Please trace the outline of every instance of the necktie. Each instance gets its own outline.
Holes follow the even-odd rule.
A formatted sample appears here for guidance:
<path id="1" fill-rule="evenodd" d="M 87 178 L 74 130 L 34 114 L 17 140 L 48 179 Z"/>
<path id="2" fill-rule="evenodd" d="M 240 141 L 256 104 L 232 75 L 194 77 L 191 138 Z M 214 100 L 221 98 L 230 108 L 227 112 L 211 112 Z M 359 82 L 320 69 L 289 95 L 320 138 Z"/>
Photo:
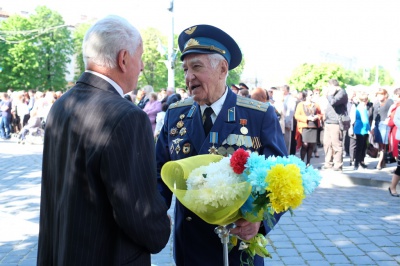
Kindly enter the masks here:
<path id="1" fill-rule="evenodd" d="M 208 135 L 213 125 L 212 118 L 211 120 L 211 115 L 214 113 L 212 108 L 211 107 L 207 107 L 204 111 L 203 118 L 204 122 L 203 126 L 206 137 Z"/>

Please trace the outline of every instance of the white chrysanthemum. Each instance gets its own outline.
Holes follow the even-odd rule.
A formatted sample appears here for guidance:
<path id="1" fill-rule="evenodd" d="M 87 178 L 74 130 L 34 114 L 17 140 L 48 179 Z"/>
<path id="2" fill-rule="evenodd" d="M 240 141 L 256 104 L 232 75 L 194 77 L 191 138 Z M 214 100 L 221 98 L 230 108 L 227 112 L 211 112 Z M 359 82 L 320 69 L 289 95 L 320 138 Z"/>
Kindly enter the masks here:
<path id="1" fill-rule="evenodd" d="M 225 157 L 218 162 L 212 163 L 207 166 L 202 166 L 193 170 L 189 175 L 186 182 L 188 191 L 185 196 L 185 198 L 194 204 L 197 211 L 206 211 L 205 205 L 208 205 L 214 207 L 226 207 L 232 205 L 234 200 L 244 193 L 241 186 L 238 190 L 238 187 L 234 185 L 245 181 L 244 178 L 234 172 L 230 165 L 230 158 Z M 201 193 L 191 193 L 190 190 L 201 190 Z"/>

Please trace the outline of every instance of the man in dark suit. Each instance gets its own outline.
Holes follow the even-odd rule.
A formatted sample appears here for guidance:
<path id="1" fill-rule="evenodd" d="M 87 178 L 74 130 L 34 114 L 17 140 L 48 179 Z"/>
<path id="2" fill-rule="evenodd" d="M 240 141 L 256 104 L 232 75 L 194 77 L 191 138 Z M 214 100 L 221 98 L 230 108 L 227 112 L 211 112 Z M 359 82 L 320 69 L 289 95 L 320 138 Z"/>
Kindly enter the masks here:
<path id="1" fill-rule="evenodd" d="M 170 221 L 167 214 L 167 206 L 157 190 L 155 152 L 150 122 L 146 114 L 131 102 L 122 97 L 136 87 L 138 76 L 144 67 L 141 58 L 143 51 L 142 39 L 139 32 L 124 19 L 117 16 L 109 16 L 99 21 L 88 30 L 83 41 L 83 54 L 86 70 L 79 79 L 74 87 L 55 102 L 47 118 L 43 157 L 39 240 L 37 264 L 45 266 L 54 265 L 151 265 L 151 253 L 157 253 L 167 244 L 170 233 Z"/>
<path id="2" fill-rule="evenodd" d="M 181 95 L 177 93 L 175 93 L 175 89 L 172 87 L 168 87 L 166 93 L 167 91 L 167 95 L 165 100 L 167 105 L 168 106 L 173 103 L 177 102 L 177 101 L 181 100 Z"/>
<path id="3" fill-rule="evenodd" d="M 183 31 L 178 38 L 179 46 L 182 53 L 183 67 L 187 86 L 192 97 L 182 101 L 171 104 L 166 114 L 165 122 L 156 145 L 157 166 L 159 175 L 163 165 L 167 162 L 201 154 L 216 153 L 225 156 L 233 153 L 236 149 L 241 148 L 267 156 L 273 155 L 282 156 L 287 154 L 281 128 L 273 107 L 267 103 L 263 103 L 236 95 L 226 84 L 227 72 L 240 64 L 242 57 L 240 49 L 234 40 L 222 30 L 208 25 L 197 25 Z M 174 255 L 177 266 L 187 265 L 194 266 L 199 265 L 218 266 L 223 264 L 223 251 L 221 241 L 214 232 L 216 225 L 208 224 L 184 206 L 177 199 L 175 208 L 174 249 Z M 231 234 L 235 234 L 244 239 L 250 239 L 260 232 L 266 234 L 270 229 L 266 223 L 257 222 L 253 223 L 241 219 L 235 222 L 237 227 L 231 230 Z M 241 259 L 241 251 L 236 247 L 229 252 L 229 265 L 240 265 Z M 171 192 L 164 184 L 159 176 L 159 188 L 166 200 L 167 204 L 171 203 Z M 254 261 L 256 266 L 264 265 L 261 257 L 257 256 Z M 208 133 L 207 126 L 203 131 L 203 120 L 205 125 L 211 120 L 211 129 Z M 212 108 L 208 118 L 205 114 L 210 110 L 205 108 Z M 279 219 L 281 215 L 276 215 L 276 223 Z M 243 254 L 243 260 L 246 261 L 246 254 Z"/>

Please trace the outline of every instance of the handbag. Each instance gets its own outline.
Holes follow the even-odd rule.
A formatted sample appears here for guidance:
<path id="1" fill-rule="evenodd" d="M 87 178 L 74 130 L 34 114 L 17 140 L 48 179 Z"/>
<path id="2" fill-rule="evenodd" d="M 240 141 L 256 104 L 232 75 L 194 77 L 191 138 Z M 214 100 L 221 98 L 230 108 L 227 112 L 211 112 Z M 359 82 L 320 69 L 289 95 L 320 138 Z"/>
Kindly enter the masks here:
<path id="1" fill-rule="evenodd" d="M 338 116 L 339 126 L 340 130 L 345 131 L 349 129 L 351 124 L 351 121 L 349 116 L 345 115 L 340 115 Z"/>
<path id="2" fill-rule="evenodd" d="M 392 152 L 386 152 L 385 155 L 385 160 L 386 164 L 390 164 L 396 162 L 396 160 L 393 155 Z"/>
<path id="3" fill-rule="evenodd" d="M 377 158 L 378 156 L 378 148 L 379 146 L 376 142 L 375 144 L 374 136 L 371 134 L 369 134 L 368 140 L 368 144 L 366 152 L 369 157 L 373 158 Z"/>
<path id="4" fill-rule="evenodd" d="M 375 148 L 373 144 L 371 142 L 368 146 L 367 150 L 366 152 L 369 157 L 373 158 L 377 158 L 378 156 L 378 148 Z"/>

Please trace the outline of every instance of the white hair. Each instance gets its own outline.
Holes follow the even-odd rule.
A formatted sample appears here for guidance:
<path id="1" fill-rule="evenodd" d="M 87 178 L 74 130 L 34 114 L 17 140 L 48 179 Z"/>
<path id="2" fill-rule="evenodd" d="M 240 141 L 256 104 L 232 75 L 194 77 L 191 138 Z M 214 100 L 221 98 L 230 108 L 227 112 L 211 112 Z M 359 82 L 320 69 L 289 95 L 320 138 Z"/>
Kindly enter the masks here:
<path id="1" fill-rule="evenodd" d="M 210 62 L 211 67 L 215 70 L 221 61 L 227 61 L 223 56 L 217 53 L 212 53 L 214 54 L 208 54 L 208 55 Z M 228 76 L 229 72 L 229 71 L 227 71 L 227 76 L 226 74 L 225 81 Z M 229 66 L 229 63 L 228 64 Z"/>
<path id="2" fill-rule="evenodd" d="M 212 53 L 214 54 L 209 54 L 210 64 L 213 69 L 217 69 L 216 68 L 221 61 L 224 60 L 226 61 L 226 59 L 221 55 L 217 53 Z"/>
<path id="3" fill-rule="evenodd" d="M 125 19 L 121 17 L 112 15 L 98 21 L 86 32 L 83 42 L 82 47 L 83 58 L 86 69 L 89 62 L 99 66 L 110 68 L 115 68 L 117 65 L 117 57 L 119 52 L 124 49 L 128 51 L 131 56 L 134 55 L 142 40 L 141 36 L 138 30 Z"/>
<path id="4" fill-rule="evenodd" d="M 175 93 L 175 89 L 172 87 L 168 87 L 166 91 L 173 93 Z"/>
<path id="5" fill-rule="evenodd" d="M 154 88 L 150 85 L 145 85 L 147 86 L 144 86 L 141 90 L 145 92 L 146 94 L 150 94 L 150 93 L 154 92 Z"/>

